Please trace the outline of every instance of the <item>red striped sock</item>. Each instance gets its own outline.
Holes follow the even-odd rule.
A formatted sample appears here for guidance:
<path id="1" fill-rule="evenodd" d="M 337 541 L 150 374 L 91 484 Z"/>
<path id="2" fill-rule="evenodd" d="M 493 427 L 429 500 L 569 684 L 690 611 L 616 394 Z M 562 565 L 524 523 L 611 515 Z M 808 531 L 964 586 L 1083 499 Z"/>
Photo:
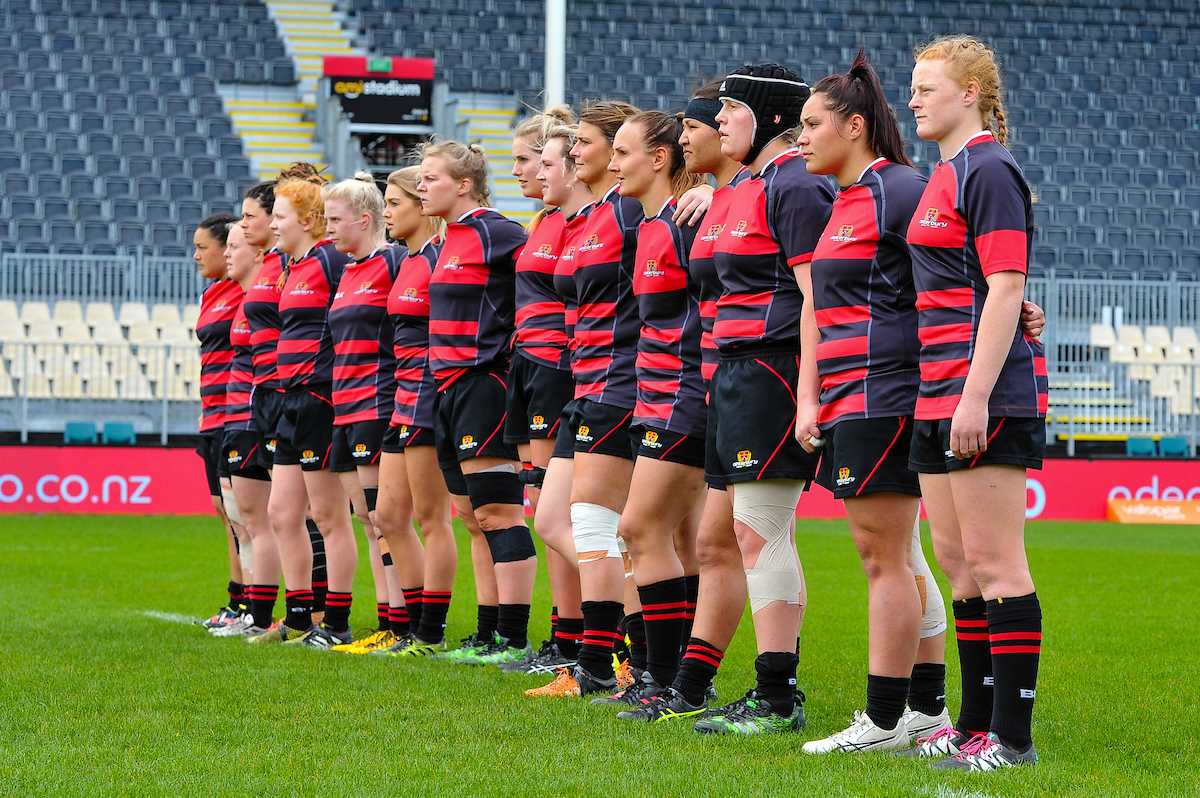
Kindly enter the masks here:
<path id="1" fill-rule="evenodd" d="M 988 632 L 987 605 L 981 596 L 952 601 L 962 684 L 962 701 L 956 725 L 959 731 L 968 734 L 986 732 L 990 729 L 993 703 L 993 667 Z"/>
<path id="2" fill-rule="evenodd" d="M 987 603 L 987 617 L 991 659 L 994 676 L 993 706 L 990 729 L 1006 744 L 1022 752 L 1032 743 L 1031 727 L 1042 639 L 1042 614 L 1036 592 L 1020 597 L 995 599 Z"/>
<path id="3" fill-rule="evenodd" d="M 721 649 L 699 638 L 693 637 L 688 640 L 674 684 L 675 689 L 690 703 L 694 705 L 702 704 L 722 661 L 724 653 Z"/>

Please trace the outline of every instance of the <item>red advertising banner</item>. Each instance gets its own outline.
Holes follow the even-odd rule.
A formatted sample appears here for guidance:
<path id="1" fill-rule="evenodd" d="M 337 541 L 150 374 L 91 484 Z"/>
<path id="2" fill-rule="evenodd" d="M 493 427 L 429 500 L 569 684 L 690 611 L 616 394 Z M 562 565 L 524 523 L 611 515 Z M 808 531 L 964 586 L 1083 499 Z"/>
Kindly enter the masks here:
<path id="1" fill-rule="evenodd" d="M 200 459 L 192 450 L 151 447 L 23 447 L 6 447 L 0 470 L 0 513 L 208 514 L 212 512 Z M 1105 520 L 1110 499 L 1200 501 L 1200 462 L 1193 460 L 1047 460 L 1043 471 L 1029 473 L 1027 483 L 1027 517 L 1031 519 Z M 826 490 L 816 487 L 801 499 L 797 516 L 808 518 L 836 518 L 844 515 L 842 507 Z"/>
<path id="2" fill-rule="evenodd" d="M 213 513 L 201 459 L 193 450 L 155 447 L 55 447 L 23 446 L 0 449 L 4 456 L 0 468 L 0 513 L 149 514 L 209 514 Z"/>

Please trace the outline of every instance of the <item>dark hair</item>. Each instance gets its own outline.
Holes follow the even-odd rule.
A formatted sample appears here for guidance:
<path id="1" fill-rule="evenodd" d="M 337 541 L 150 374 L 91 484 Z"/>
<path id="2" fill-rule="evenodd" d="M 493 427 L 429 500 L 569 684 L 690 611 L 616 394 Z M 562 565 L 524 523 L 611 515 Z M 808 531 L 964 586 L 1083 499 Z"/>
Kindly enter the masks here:
<path id="1" fill-rule="evenodd" d="M 720 96 L 720 91 L 724 78 L 717 78 L 703 83 L 692 92 L 692 97 L 703 99 L 718 100 Z"/>
<path id="2" fill-rule="evenodd" d="M 665 147 L 669 154 L 668 174 L 670 178 L 672 193 L 676 198 L 700 183 L 700 178 L 686 169 L 682 147 L 679 143 L 682 131 L 682 122 L 676 115 L 655 111 L 642 111 L 628 118 L 626 124 L 639 124 L 642 128 L 644 145 L 649 151 L 658 147 Z"/>
<path id="3" fill-rule="evenodd" d="M 601 130 L 611 145 L 617 131 L 624 122 L 639 112 L 639 109 L 632 105 L 621 101 L 595 101 L 586 103 L 580 115 L 579 120 L 593 125 Z"/>
<path id="4" fill-rule="evenodd" d="M 198 223 L 197 228 L 206 230 L 223 248 L 226 244 L 231 225 L 238 222 L 238 218 L 230 214 L 224 213 L 217 213 L 206 217 Z"/>
<path id="5" fill-rule="evenodd" d="M 895 115 L 888 101 L 877 74 L 864 53 L 860 48 L 847 73 L 831 75 L 821 79 L 812 90 L 813 94 L 823 94 L 827 97 L 826 108 L 844 119 L 856 114 L 862 115 L 866 123 L 869 145 L 874 153 L 896 163 L 913 166 L 905 151 L 904 144 Z"/>
<path id="6" fill-rule="evenodd" d="M 268 216 L 272 214 L 275 196 L 274 191 L 276 185 L 276 181 L 267 181 L 255 185 L 247 191 L 245 197 L 255 201 L 264 211 Z"/>

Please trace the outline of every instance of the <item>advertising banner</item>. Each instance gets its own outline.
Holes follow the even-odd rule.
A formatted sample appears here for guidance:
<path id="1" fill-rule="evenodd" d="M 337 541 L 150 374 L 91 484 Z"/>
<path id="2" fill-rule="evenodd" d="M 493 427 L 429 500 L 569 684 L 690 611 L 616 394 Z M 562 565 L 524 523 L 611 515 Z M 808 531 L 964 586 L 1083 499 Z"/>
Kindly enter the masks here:
<path id="1" fill-rule="evenodd" d="M 337 97 L 351 124 L 390 125 L 432 125 L 433 59 L 392 57 L 372 58 L 360 56 L 325 56 L 323 66 L 332 96 Z"/>

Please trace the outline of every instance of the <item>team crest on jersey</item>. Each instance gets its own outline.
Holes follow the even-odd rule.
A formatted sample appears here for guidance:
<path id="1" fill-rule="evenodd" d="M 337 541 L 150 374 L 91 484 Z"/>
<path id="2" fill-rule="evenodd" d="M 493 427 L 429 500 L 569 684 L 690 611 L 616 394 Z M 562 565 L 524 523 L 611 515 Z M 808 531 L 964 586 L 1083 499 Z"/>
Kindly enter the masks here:
<path id="1" fill-rule="evenodd" d="M 300 460 L 301 463 L 305 464 L 309 464 L 317 462 L 318 458 L 313 450 L 307 449 L 302 452 Z"/>
<path id="2" fill-rule="evenodd" d="M 376 294 L 380 293 L 379 289 L 375 287 L 373 281 L 363 281 L 354 293 L 355 295 L 370 294 Z"/>
<path id="3" fill-rule="evenodd" d="M 739 238 L 745 237 L 749 234 L 747 230 L 748 225 L 746 220 L 744 219 L 738 221 L 733 230 L 730 231 L 731 236 Z"/>
<path id="4" fill-rule="evenodd" d="M 308 287 L 307 282 L 302 280 L 298 282 L 290 292 L 291 295 L 310 295 L 316 293 Z"/>
<path id="5" fill-rule="evenodd" d="M 531 431 L 541 431 L 547 429 L 548 426 L 543 415 L 533 415 L 529 427 Z"/>
<path id="6" fill-rule="evenodd" d="M 588 443 L 592 441 L 593 437 L 590 433 L 590 428 L 586 425 L 579 425 L 576 435 L 576 441 Z"/>
<path id="7" fill-rule="evenodd" d="M 924 217 L 919 223 L 921 227 L 932 228 L 945 228 L 949 226 L 948 222 L 939 220 L 939 210 L 935 207 L 931 207 L 926 210 Z"/>
<path id="8" fill-rule="evenodd" d="M 852 476 L 850 467 L 840 467 L 837 472 L 836 485 L 840 487 L 846 486 L 852 484 L 856 481 L 856 477 Z"/>
<path id="9" fill-rule="evenodd" d="M 656 259 L 647 259 L 644 267 L 643 276 L 650 278 L 655 278 L 664 276 L 664 272 L 658 268 Z"/>
<path id="10" fill-rule="evenodd" d="M 210 312 L 214 314 L 221 313 L 231 308 L 232 306 L 225 302 L 221 302 L 211 307 Z"/>
<path id="11" fill-rule="evenodd" d="M 570 246 L 560 255 L 560 260 L 565 261 L 572 261 L 576 250 L 574 246 Z"/>
<path id="12" fill-rule="evenodd" d="M 363 443 L 357 443 L 352 454 L 353 457 L 361 459 L 370 455 L 365 444 Z"/>
<path id="13" fill-rule="evenodd" d="M 832 241 L 843 243 L 849 243 L 857 240 L 853 235 L 853 231 L 854 229 L 852 225 L 842 225 L 839 229 L 838 233 L 830 237 Z"/>
<path id="14" fill-rule="evenodd" d="M 741 450 L 737 452 L 736 461 L 732 463 L 733 468 L 744 469 L 752 467 L 758 464 L 758 460 L 753 458 L 751 450 Z"/>
<path id="15" fill-rule="evenodd" d="M 472 435 L 463 435 L 459 446 L 460 450 L 467 450 L 475 448 L 478 446 L 478 442 L 475 441 Z"/>
<path id="16" fill-rule="evenodd" d="M 717 240 L 724 228 L 724 224 L 714 224 L 709 226 L 705 234 L 701 238 L 702 241 L 709 242 L 713 242 Z"/>
<path id="17" fill-rule="evenodd" d="M 419 296 L 417 290 L 413 287 L 406 287 L 398 298 L 400 301 L 414 303 L 420 303 L 424 301 L 422 297 Z"/>
<path id="18" fill-rule="evenodd" d="M 227 462 L 231 464 L 235 463 L 240 462 L 241 458 L 240 453 L 235 449 L 230 449 L 227 454 Z"/>
<path id="19" fill-rule="evenodd" d="M 654 449 L 662 448 L 662 445 L 659 441 L 659 433 L 652 430 L 647 430 L 644 435 L 642 441 L 642 445 Z"/>
<path id="20" fill-rule="evenodd" d="M 603 244 L 600 240 L 598 234 L 592 234 L 586 241 L 579 249 L 579 250 L 584 252 L 597 250 L 603 247 Z"/>
<path id="21" fill-rule="evenodd" d="M 267 450 L 273 454 L 276 450 L 277 444 L 277 439 L 271 439 L 266 442 L 265 447 Z"/>
<path id="22" fill-rule="evenodd" d="M 533 253 L 533 257 L 545 259 L 554 259 L 551 245 L 547 243 L 548 244 L 543 244 Z"/>
<path id="23" fill-rule="evenodd" d="M 409 425 L 401 425 L 398 434 L 398 438 L 402 440 L 405 439 L 409 436 Z"/>
<path id="24" fill-rule="evenodd" d="M 444 265 L 444 269 L 449 270 L 460 270 L 463 268 L 459 256 L 450 256 Z"/>

